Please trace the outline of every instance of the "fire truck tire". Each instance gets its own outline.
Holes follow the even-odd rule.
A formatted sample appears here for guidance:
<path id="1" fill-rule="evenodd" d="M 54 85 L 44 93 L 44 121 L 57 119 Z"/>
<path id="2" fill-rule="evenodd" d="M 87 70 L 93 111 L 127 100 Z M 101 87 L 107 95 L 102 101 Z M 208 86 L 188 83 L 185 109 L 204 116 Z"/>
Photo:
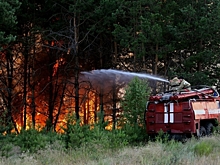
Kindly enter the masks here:
<path id="1" fill-rule="evenodd" d="M 212 123 L 208 123 L 206 126 L 206 131 L 208 136 L 212 134 L 214 130 L 214 127 Z"/>
<path id="2" fill-rule="evenodd" d="M 199 131 L 200 135 L 198 136 L 203 137 L 207 135 L 207 132 L 204 126 L 201 126 Z"/>

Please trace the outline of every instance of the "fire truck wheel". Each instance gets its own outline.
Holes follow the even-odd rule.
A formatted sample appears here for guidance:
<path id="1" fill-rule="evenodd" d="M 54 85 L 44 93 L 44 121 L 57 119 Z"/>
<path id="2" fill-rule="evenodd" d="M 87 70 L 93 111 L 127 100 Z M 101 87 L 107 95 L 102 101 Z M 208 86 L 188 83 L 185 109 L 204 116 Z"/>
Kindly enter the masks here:
<path id="1" fill-rule="evenodd" d="M 208 123 L 206 126 L 206 129 L 207 135 L 211 135 L 213 133 L 214 129 L 214 127 L 212 123 Z"/>
<path id="2" fill-rule="evenodd" d="M 207 135 L 207 132 L 204 126 L 201 126 L 200 129 L 199 133 L 200 131 L 200 137 L 203 137 Z"/>

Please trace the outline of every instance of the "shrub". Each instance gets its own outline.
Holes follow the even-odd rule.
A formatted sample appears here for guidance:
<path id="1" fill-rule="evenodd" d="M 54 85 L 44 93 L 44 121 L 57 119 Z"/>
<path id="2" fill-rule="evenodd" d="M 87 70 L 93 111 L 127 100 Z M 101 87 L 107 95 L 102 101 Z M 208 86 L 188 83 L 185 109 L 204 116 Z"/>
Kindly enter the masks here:
<path id="1" fill-rule="evenodd" d="M 155 138 L 156 141 L 161 143 L 165 143 L 169 142 L 170 139 L 169 134 L 165 133 L 161 130 L 158 132 L 158 134 Z"/>
<path id="2" fill-rule="evenodd" d="M 110 131 L 105 129 L 105 123 L 100 122 L 92 126 L 90 125 L 83 125 L 81 126 L 79 121 L 74 124 L 70 124 L 68 125 L 68 129 L 65 130 L 64 141 L 65 139 L 66 148 L 77 148 L 82 146 L 86 144 L 88 147 L 92 147 L 96 148 L 96 146 L 98 146 L 107 149 L 112 148 L 116 148 L 127 145 L 127 141 L 125 133 L 121 130 L 114 130 Z"/>
<path id="3" fill-rule="evenodd" d="M 210 154 L 213 150 L 213 148 L 212 144 L 208 143 L 208 141 L 203 141 L 195 145 L 194 150 L 195 154 L 201 156 L 205 155 L 206 156 Z"/>
<path id="4" fill-rule="evenodd" d="M 53 132 L 40 132 L 34 129 L 30 129 L 28 130 L 22 130 L 13 140 L 15 145 L 20 147 L 22 151 L 26 151 L 33 152 L 37 151 L 37 150 L 45 148 L 47 145 L 52 143 L 57 140 L 59 140 L 59 135 Z"/>

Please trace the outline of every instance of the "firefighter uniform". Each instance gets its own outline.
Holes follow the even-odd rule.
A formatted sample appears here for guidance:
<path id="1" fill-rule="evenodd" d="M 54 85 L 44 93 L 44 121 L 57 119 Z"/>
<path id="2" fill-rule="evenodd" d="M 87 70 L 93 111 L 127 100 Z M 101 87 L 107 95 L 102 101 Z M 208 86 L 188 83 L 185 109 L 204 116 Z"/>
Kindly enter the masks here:
<path id="1" fill-rule="evenodd" d="M 173 91 L 177 91 L 180 84 L 180 80 L 176 77 L 175 77 L 171 80 L 170 81 L 170 88 L 171 86 L 170 90 Z"/>
<path id="2" fill-rule="evenodd" d="M 191 84 L 184 79 L 183 77 L 179 77 L 179 79 L 176 75 L 171 81 L 170 79 L 170 86 L 171 86 L 170 90 L 172 91 L 183 92 L 187 92 L 191 90 Z"/>
<path id="3" fill-rule="evenodd" d="M 179 78 L 180 82 L 180 84 L 177 88 L 177 92 L 187 92 L 191 90 L 191 84 L 182 78 Z"/>

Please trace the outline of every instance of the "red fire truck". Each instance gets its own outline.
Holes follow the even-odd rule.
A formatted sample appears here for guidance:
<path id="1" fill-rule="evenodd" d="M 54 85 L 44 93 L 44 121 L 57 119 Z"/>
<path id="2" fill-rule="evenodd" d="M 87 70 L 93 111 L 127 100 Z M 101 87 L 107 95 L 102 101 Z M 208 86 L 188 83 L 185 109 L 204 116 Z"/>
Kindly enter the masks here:
<path id="1" fill-rule="evenodd" d="M 210 135 L 213 131 L 215 126 L 217 126 L 220 119 L 220 97 L 218 91 L 211 87 L 205 86 L 199 86 L 201 87 L 192 88 L 192 90 L 188 92 L 183 92 L 179 93 L 171 92 L 155 95 L 150 97 L 147 106 L 145 113 L 145 120 L 147 132 L 148 136 L 153 136 L 157 135 L 161 131 L 167 133 L 173 137 L 178 139 L 183 137 L 200 136 Z"/>

